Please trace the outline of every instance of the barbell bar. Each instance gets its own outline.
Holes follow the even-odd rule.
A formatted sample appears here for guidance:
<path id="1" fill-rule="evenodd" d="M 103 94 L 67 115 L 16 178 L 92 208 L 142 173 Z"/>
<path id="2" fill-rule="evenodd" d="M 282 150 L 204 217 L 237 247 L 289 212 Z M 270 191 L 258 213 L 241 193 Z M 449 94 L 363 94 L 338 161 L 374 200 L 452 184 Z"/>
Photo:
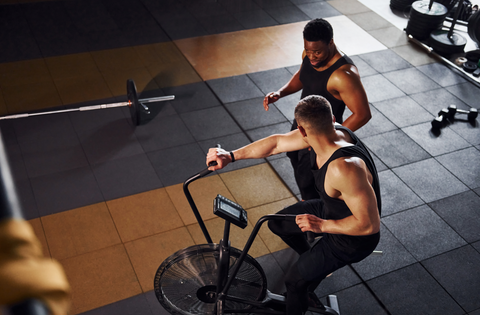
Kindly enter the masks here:
<path id="1" fill-rule="evenodd" d="M 143 111 L 146 115 L 150 114 L 149 108 L 144 103 L 149 103 L 173 100 L 175 99 L 175 95 L 138 99 L 136 86 L 134 80 L 128 79 L 126 83 L 128 102 L 122 102 L 110 103 L 87 106 L 71 109 L 58 110 L 34 113 L 29 113 L 17 114 L 0 117 L 0 120 L 9 119 L 15 119 L 35 116 L 79 111 L 88 111 L 92 110 L 105 109 L 128 106 L 133 125 L 138 126 L 140 123 L 140 113 Z"/>

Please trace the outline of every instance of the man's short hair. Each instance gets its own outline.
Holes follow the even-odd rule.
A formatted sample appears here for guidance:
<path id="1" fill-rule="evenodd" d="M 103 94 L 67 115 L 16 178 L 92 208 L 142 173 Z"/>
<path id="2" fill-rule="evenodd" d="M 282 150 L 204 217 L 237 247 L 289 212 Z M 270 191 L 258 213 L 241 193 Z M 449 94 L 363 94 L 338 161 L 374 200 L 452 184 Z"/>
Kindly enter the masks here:
<path id="1" fill-rule="evenodd" d="M 306 41 L 312 42 L 321 41 L 327 44 L 333 39 L 333 29 L 329 22 L 320 18 L 312 20 L 305 25 L 303 32 L 303 36 Z"/>
<path id="2" fill-rule="evenodd" d="M 295 118 L 298 124 L 310 129 L 316 133 L 324 133 L 332 128 L 333 124 L 333 115 L 330 103 L 327 99 L 321 96 L 317 95 L 310 95 L 300 100 L 295 109 Z"/>

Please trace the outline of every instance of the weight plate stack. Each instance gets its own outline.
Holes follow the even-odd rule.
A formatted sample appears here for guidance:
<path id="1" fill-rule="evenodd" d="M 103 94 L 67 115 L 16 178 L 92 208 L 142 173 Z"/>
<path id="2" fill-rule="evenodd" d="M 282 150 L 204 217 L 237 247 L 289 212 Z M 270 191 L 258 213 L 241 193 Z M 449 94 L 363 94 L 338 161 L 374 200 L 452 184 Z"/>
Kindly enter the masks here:
<path id="1" fill-rule="evenodd" d="M 392 10 L 403 11 L 401 12 L 405 11 L 410 8 L 410 7 L 415 0 L 390 0 L 390 7 Z"/>
<path id="2" fill-rule="evenodd" d="M 406 32 L 411 35 L 415 38 L 419 40 L 423 40 L 427 39 L 432 31 L 436 30 L 441 28 L 446 17 L 448 13 L 447 8 L 442 4 L 435 2 L 433 2 L 431 9 L 429 9 L 430 1 L 424 0 L 413 2 L 411 7 L 409 20 L 406 28 Z"/>
<path id="3" fill-rule="evenodd" d="M 476 42 L 480 47 L 480 10 L 479 10 L 471 16 L 468 21 L 468 34 L 474 42 Z"/>
<path id="4" fill-rule="evenodd" d="M 467 41 L 464 37 L 454 32 L 452 34 L 450 37 L 448 36 L 449 32 L 448 30 L 436 30 L 431 33 L 429 37 L 428 42 L 432 49 L 441 55 L 449 55 L 457 53 L 461 53 L 464 52 L 465 44 L 466 46 Z"/>

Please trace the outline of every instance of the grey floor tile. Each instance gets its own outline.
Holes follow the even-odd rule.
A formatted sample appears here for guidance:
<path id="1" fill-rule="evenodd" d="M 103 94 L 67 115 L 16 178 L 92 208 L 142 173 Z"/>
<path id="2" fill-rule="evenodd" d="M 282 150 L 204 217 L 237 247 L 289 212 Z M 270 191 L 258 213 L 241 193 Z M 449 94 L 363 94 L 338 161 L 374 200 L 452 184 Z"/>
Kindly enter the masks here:
<path id="1" fill-rule="evenodd" d="M 449 92 L 456 96 L 469 106 L 478 108 L 478 101 L 480 98 L 480 89 L 469 82 L 466 82 L 461 84 L 450 86 L 446 88 Z"/>
<path id="2" fill-rule="evenodd" d="M 230 114 L 231 114 L 243 130 L 248 130 L 261 127 L 288 121 L 275 106 L 271 106 L 266 112 L 262 104 L 264 98 L 256 98 L 248 100 L 231 103 L 225 105 Z"/>
<path id="3" fill-rule="evenodd" d="M 351 287 L 335 293 L 337 296 L 340 308 L 340 314 L 361 314 L 380 315 L 384 315 L 388 314 L 377 301 L 375 298 L 365 285 L 366 284 L 358 284 L 358 285 Z"/>
<path id="4" fill-rule="evenodd" d="M 172 116 L 160 117 L 146 125 L 137 127 L 135 130 L 135 134 L 142 147 L 145 152 L 149 152 L 157 150 L 176 146 L 195 142 L 194 138 L 185 124 L 179 115 L 170 115 Z"/>
<path id="5" fill-rule="evenodd" d="M 466 246 L 432 258 L 422 262 L 422 264 L 429 272 L 445 289 L 465 311 L 470 312 L 480 308 L 480 301 L 478 298 L 478 292 L 480 292 L 480 253 L 476 252 L 471 246 Z"/>
<path id="6" fill-rule="evenodd" d="M 418 104 L 408 96 L 400 97 L 379 102 L 376 102 L 372 105 L 374 106 L 391 121 L 400 128 L 417 124 L 425 122 L 429 122 L 435 118 L 435 117 Z"/>
<path id="7" fill-rule="evenodd" d="M 382 203 L 382 218 L 392 214 L 408 209 L 421 205 L 424 203 L 417 195 L 390 170 L 386 170 L 379 173 Z"/>
<path id="8" fill-rule="evenodd" d="M 106 109 L 102 110 L 97 110 L 76 112 L 72 112 L 68 114 L 69 117 L 74 128 L 77 133 L 88 131 L 94 129 L 101 129 L 107 126 L 116 124 L 119 125 L 123 122 L 123 123 L 128 125 L 130 123 L 126 119 L 123 110 L 128 108 L 126 105 L 125 107 L 113 108 Z M 77 108 L 85 106 L 92 106 L 100 103 L 94 102 L 85 103 L 79 104 Z M 111 98 L 105 99 L 105 103 L 112 102 L 117 102 L 116 98 Z"/>
<path id="9" fill-rule="evenodd" d="M 293 75 L 300 69 L 301 65 L 300 63 L 299 65 L 297 65 L 286 67 L 287 70 Z"/>
<path id="10" fill-rule="evenodd" d="M 392 26 L 392 24 L 384 18 L 375 12 L 371 11 L 370 12 L 366 12 L 354 14 L 348 16 L 353 22 L 362 28 L 367 31 L 386 28 Z"/>
<path id="11" fill-rule="evenodd" d="M 415 68 L 409 68 L 407 69 L 403 69 L 390 72 L 384 74 L 385 77 L 404 92 L 407 94 L 411 94 L 436 89 L 440 87 L 437 83 L 421 72 Z"/>
<path id="12" fill-rule="evenodd" d="M 444 220 L 461 236 L 469 243 L 472 243 L 480 240 L 480 229 L 478 228 L 480 225 L 480 197 L 472 191 L 469 191 L 456 195 L 430 203 L 429 206 Z"/>
<path id="13" fill-rule="evenodd" d="M 419 264 L 415 264 L 399 270 L 369 281 L 368 284 L 387 308 L 392 315 L 417 314 L 429 314 L 433 315 L 442 314 L 452 314 L 461 315 L 465 313 L 458 305 L 425 269 Z"/>
<path id="14" fill-rule="evenodd" d="M 468 190 L 468 187 L 463 184 L 438 162 L 433 159 L 429 159 L 392 169 L 393 172 L 405 183 L 425 202 L 430 202 L 454 195 Z"/>
<path id="15" fill-rule="evenodd" d="M 227 11 L 223 5 L 219 2 L 215 1 L 190 1 L 186 2 L 184 1 L 185 6 L 189 12 L 197 18 L 201 18 L 210 17 L 221 15 L 229 15 Z"/>
<path id="16" fill-rule="evenodd" d="M 478 252 L 480 253 L 480 241 L 478 242 L 474 242 L 476 243 L 471 244 L 473 248 L 475 248 L 477 251 Z"/>
<path id="17" fill-rule="evenodd" d="M 432 155 L 436 156 L 469 147 L 470 144 L 448 127 L 442 129 L 438 135 L 432 132 L 430 122 L 424 123 L 413 126 L 402 128 L 403 131 L 426 151 Z"/>
<path id="18" fill-rule="evenodd" d="M 213 93 L 209 88 L 204 82 L 200 82 L 196 83 L 174 87 L 164 88 L 163 90 L 166 95 L 175 95 L 175 100 L 171 102 L 172 105 L 177 113 L 181 114 L 182 113 L 198 110 L 212 107 L 219 106 L 220 103 Z"/>
<path id="19" fill-rule="evenodd" d="M 292 122 L 293 122 L 294 118 L 294 111 L 296 106 L 300 100 L 301 98 L 301 91 L 299 91 L 295 93 L 284 97 L 280 99 L 276 102 L 274 103 L 274 107 L 275 107 L 283 114 L 285 118 Z"/>
<path id="20" fill-rule="evenodd" d="M 468 109 L 468 106 L 455 96 L 446 90 L 442 88 L 418 93 L 413 94 L 409 96 L 434 116 L 437 116 L 440 110 L 447 107 L 452 104 L 456 104 L 457 108 Z"/>
<path id="21" fill-rule="evenodd" d="M 100 163 L 115 159 L 144 153 L 143 149 L 136 137 L 134 127 L 130 125 L 124 120 L 118 120 L 98 129 L 90 129 L 87 131 L 77 133 L 86 156 L 90 164 Z"/>
<path id="22" fill-rule="evenodd" d="M 417 67 L 417 69 L 426 75 L 433 80 L 438 84 L 443 87 L 462 83 L 466 82 L 465 79 L 453 71 L 443 64 L 439 63 L 433 63 Z"/>
<path id="23" fill-rule="evenodd" d="M 276 260 L 272 254 L 268 254 L 255 259 L 258 261 L 265 273 L 267 278 L 267 286 L 270 291 L 277 294 L 283 294 L 286 290 L 284 279 L 284 273 Z"/>
<path id="24" fill-rule="evenodd" d="M 26 169 L 29 177 L 31 178 L 68 170 L 80 167 L 88 166 L 88 162 L 83 150 L 82 146 L 77 139 L 72 139 L 68 140 L 62 139 L 52 139 L 48 142 L 42 141 L 28 142 L 30 143 L 22 142 L 20 145 Z"/>
<path id="25" fill-rule="evenodd" d="M 407 61 L 391 50 L 383 50 L 381 51 L 373 52 L 359 55 L 363 60 L 377 71 L 381 73 L 384 73 L 397 70 L 404 69 L 412 67 L 412 65 Z"/>
<path id="26" fill-rule="evenodd" d="M 332 273 L 332 275 L 323 280 L 314 291 L 318 297 L 323 297 L 331 294 L 335 294 L 339 291 L 356 285 L 361 283 L 361 279 L 357 276 L 350 266 L 346 266 L 339 269 Z M 341 301 L 339 301 L 339 304 L 343 305 Z M 342 307 L 340 307 L 340 311 L 342 312 Z"/>
<path id="27" fill-rule="evenodd" d="M 449 124 L 449 128 L 453 130 L 464 139 L 471 144 L 476 145 L 480 144 L 480 119 L 478 118 L 474 121 L 461 120 L 456 118 Z"/>
<path id="28" fill-rule="evenodd" d="M 369 122 L 356 131 L 354 133 L 362 139 L 372 136 L 391 131 L 398 129 L 398 127 L 393 124 L 390 120 L 373 106 L 370 106 L 372 117 Z"/>
<path id="29" fill-rule="evenodd" d="M 371 75 L 378 74 L 378 72 L 360 57 L 357 55 L 353 55 L 355 56 L 348 56 L 351 58 L 358 70 L 361 78 L 363 78 Z"/>
<path id="30" fill-rule="evenodd" d="M 468 313 L 468 315 L 480 315 L 480 309 L 478 309 L 472 312 Z"/>
<path id="31" fill-rule="evenodd" d="M 144 295 L 147 301 L 153 315 L 165 315 L 169 314 L 161 305 L 158 300 L 156 296 L 154 291 L 150 291 L 145 293 L 144 294 Z"/>
<path id="32" fill-rule="evenodd" d="M 300 10 L 297 6 L 293 5 L 288 5 L 290 6 L 272 7 L 265 8 L 265 11 L 271 16 L 279 23 L 281 24 L 294 23 L 302 21 L 308 21 L 311 19 L 307 15 Z"/>
<path id="33" fill-rule="evenodd" d="M 211 35 L 215 34 L 219 34 L 229 32 L 233 32 L 237 31 L 244 30 L 244 28 L 232 15 L 228 14 L 221 14 L 213 16 L 199 17 L 198 20 L 205 30 Z"/>
<path id="34" fill-rule="evenodd" d="M 277 69 L 270 70 L 259 72 L 251 73 L 247 75 L 258 87 L 265 95 L 271 92 L 275 92 L 286 84 L 292 78 L 292 74 L 285 68 L 279 68 Z"/>
<path id="35" fill-rule="evenodd" d="M 222 2 L 221 3 L 221 4 L 227 11 L 231 13 L 238 12 L 245 12 L 257 10 L 260 10 L 261 8 L 255 1 L 251 0 L 241 0 L 243 1 L 235 0 L 227 0 Z"/>
<path id="36" fill-rule="evenodd" d="M 273 19 L 270 15 L 263 10 L 253 10 L 255 11 L 250 11 L 232 12 L 233 15 L 245 29 L 251 29 L 263 27 L 267 27 L 271 26 L 278 25 L 278 22 Z"/>
<path id="37" fill-rule="evenodd" d="M 379 172 L 384 171 L 384 170 L 388 170 L 388 168 L 376 155 L 371 152 L 370 152 L 375 164 L 378 173 Z"/>
<path id="38" fill-rule="evenodd" d="M 400 56 L 406 60 L 413 65 L 416 65 L 410 57 L 410 54 L 404 54 L 399 52 L 398 48 L 405 47 L 408 43 L 404 32 L 394 26 L 386 27 L 369 31 L 369 34 L 380 42 L 387 47 L 390 48 Z"/>
<path id="39" fill-rule="evenodd" d="M 474 147 L 470 147 L 462 150 L 457 151 L 437 157 L 436 159 L 447 169 L 452 173 L 471 189 L 480 187 L 480 151 Z"/>
<path id="40" fill-rule="evenodd" d="M 292 2 L 288 0 L 254 0 L 260 7 L 265 8 L 281 6 L 287 6 L 292 5 Z"/>
<path id="41" fill-rule="evenodd" d="M 381 74 L 376 74 L 378 75 L 373 75 L 362 78 L 362 82 L 364 86 L 369 102 L 373 103 L 400 97 L 406 94 L 398 88 L 388 80 Z"/>
<path id="42" fill-rule="evenodd" d="M 312 2 L 300 4 L 297 4 L 297 7 L 305 14 L 312 19 L 317 18 L 325 18 L 337 16 L 342 15 L 340 12 L 333 7 L 329 5 L 327 1 L 319 1 L 317 2 Z M 291 1 L 294 2 L 296 1 Z"/>
<path id="43" fill-rule="evenodd" d="M 139 193 L 163 187 L 162 183 L 159 179 L 151 163 L 145 154 L 140 154 L 119 159 L 111 160 L 106 162 L 93 165 L 93 170 L 94 174 L 105 200 L 111 200 Z"/>
<path id="44" fill-rule="evenodd" d="M 200 146 L 206 155 L 209 148 L 213 148 L 220 144 L 222 148 L 228 151 L 232 151 L 242 147 L 251 143 L 247 136 L 243 133 L 234 134 L 198 142 Z M 219 173 L 229 172 L 235 170 L 251 166 L 263 163 L 265 163 L 265 159 L 249 159 L 247 160 L 239 160 L 229 164 L 228 166 L 221 170 L 216 171 Z"/>
<path id="45" fill-rule="evenodd" d="M 177 40 L 181 39 L 208 35 L 208 33 L 203 27 L 197 19 L 193 17 L 190 13 L 185 10 L 182 13 L 176 14 L 172 16 L 167 19 L 163 19 L 159 21 L 162 28 L 172 40 Z M 177 23 L 180 19 L 183 23 Z"/>
<path id="46" fill-rule="evenodd" d="M 426 204 L 413 209 L 402 212 L 383 218 L 382 222 L 416 259 L 420 261 L 451 250 L 457 248 L 467 243 L 431 209 Z M 434 242 L 437 246 L 431 246 Z"/>
<path id="47" fill-rule="evenodd" d="M 146 298 L 145 294 L 141 294 L 110 304 L 106 305 L 96 309 L 82 313 L 80 315 L 112 315 L 116 314 L 121 315 L 137 315 L 135 314 L 149 315 L 158 314 L 153 312 Z"/>
<path id="48" fill-rule="evenodd" d="M 180 115 L 186 126 L 197 141 L 200 141 L 223 136 L 240 132 L 241 130 L 237 124 L 223 106 L 217 106 L 219 107 L 209 108 L 192 112 L 184 113 Z"/>
<path id="49" fill-rule="evenodd" d="M 207 83 L 224 104 L 264 96 L 262 92 L 255 84 L 247 75 L 240 75 L 236 76 L 211 80 L 207 81 Z"/>
<path id="50" fill-rule="evenodd" d="M 382 255 L 371 255 L 358 263 L 352 264 L 352 266 L 359 274 L 363 281 L 367 281 L 380 276 L 407 266 L 416 263 L 417 261 L 397 239 L 392 234 L 382 223 L 381 228 L 381 237 L 376 249 L 378 251 L 382 251 Z"/>
<path id="51" fill-rule="evenodd" d="M 90 166 L 73 169 L 30 179 L 34 195 L 37 203 L 39 216 L 43 216 L 60 212 L 104 201 L 104 199 Z"/>
<path id="52" fill-rule="evenodd" d="M 362 140 L 373 153 L 384 163 L 391 168 L 429 158 L 431 156 L 410 138 L 401 130 L 394 130 L 374 136 L 368 137 Z"/>
<path id="53" fill-rule="evenodd" d="M 150 152 L 147 155 L 160 179 L 164 186 L 169 186 L 182 183 L 187 179 L 205 169 L 206 167 L 205 162 L 206 158 L 204 153 L 197 143 L 193 143 L 167 149 Z"/>
<path id="54" fill-rule="evenodd" d="M 298 260 L 299 256 L 294 250 L 290 248 L 286 248 L 286 249 L 274 252 L 272 254 L 275 258 L 282 270 L 284 274 L 288 271 L 292 264 Z"/>
<path id="55" fill-rule="evenodd" d="M 252 141 L 256 141 L 258 140 L 274 134 L 281 134 L 289 132 L 291 127 L 291 123 L 287 122 L 283 122 L 285 123 L 281 123 L 264 127 L 262 127 L 255 129 L 249 130 L 246 132 L 249 137 Z M 281 158 L 286 156 L 286 153 L 281 153 L 276 155 L 268 157 L 267 159 L 270 160 Z"/>
<path id="56" fill-rule="evenodd" d="M 295 180 L 293 168 L 288 157 L 283 157 L 275 160 L 271 160 L 270 163 L 276 172 L 281 178 L 290 190 L 294 195 L 300 194 L 298 186 Z"/>

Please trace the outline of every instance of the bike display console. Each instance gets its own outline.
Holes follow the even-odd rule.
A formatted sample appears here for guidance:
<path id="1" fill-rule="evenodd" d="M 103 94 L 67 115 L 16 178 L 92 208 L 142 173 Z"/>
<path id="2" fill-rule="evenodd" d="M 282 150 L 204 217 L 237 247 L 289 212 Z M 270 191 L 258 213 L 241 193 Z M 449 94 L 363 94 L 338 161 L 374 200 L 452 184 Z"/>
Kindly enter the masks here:
<path id="1" fill-rule="evenodd" d="M 247 212 L 243 208 L 243 207 L 238 204 L 219 194 L 214 200 L 214 214 L 218 216 L 243 229 L 248 225 L 247 216 Z"/>

